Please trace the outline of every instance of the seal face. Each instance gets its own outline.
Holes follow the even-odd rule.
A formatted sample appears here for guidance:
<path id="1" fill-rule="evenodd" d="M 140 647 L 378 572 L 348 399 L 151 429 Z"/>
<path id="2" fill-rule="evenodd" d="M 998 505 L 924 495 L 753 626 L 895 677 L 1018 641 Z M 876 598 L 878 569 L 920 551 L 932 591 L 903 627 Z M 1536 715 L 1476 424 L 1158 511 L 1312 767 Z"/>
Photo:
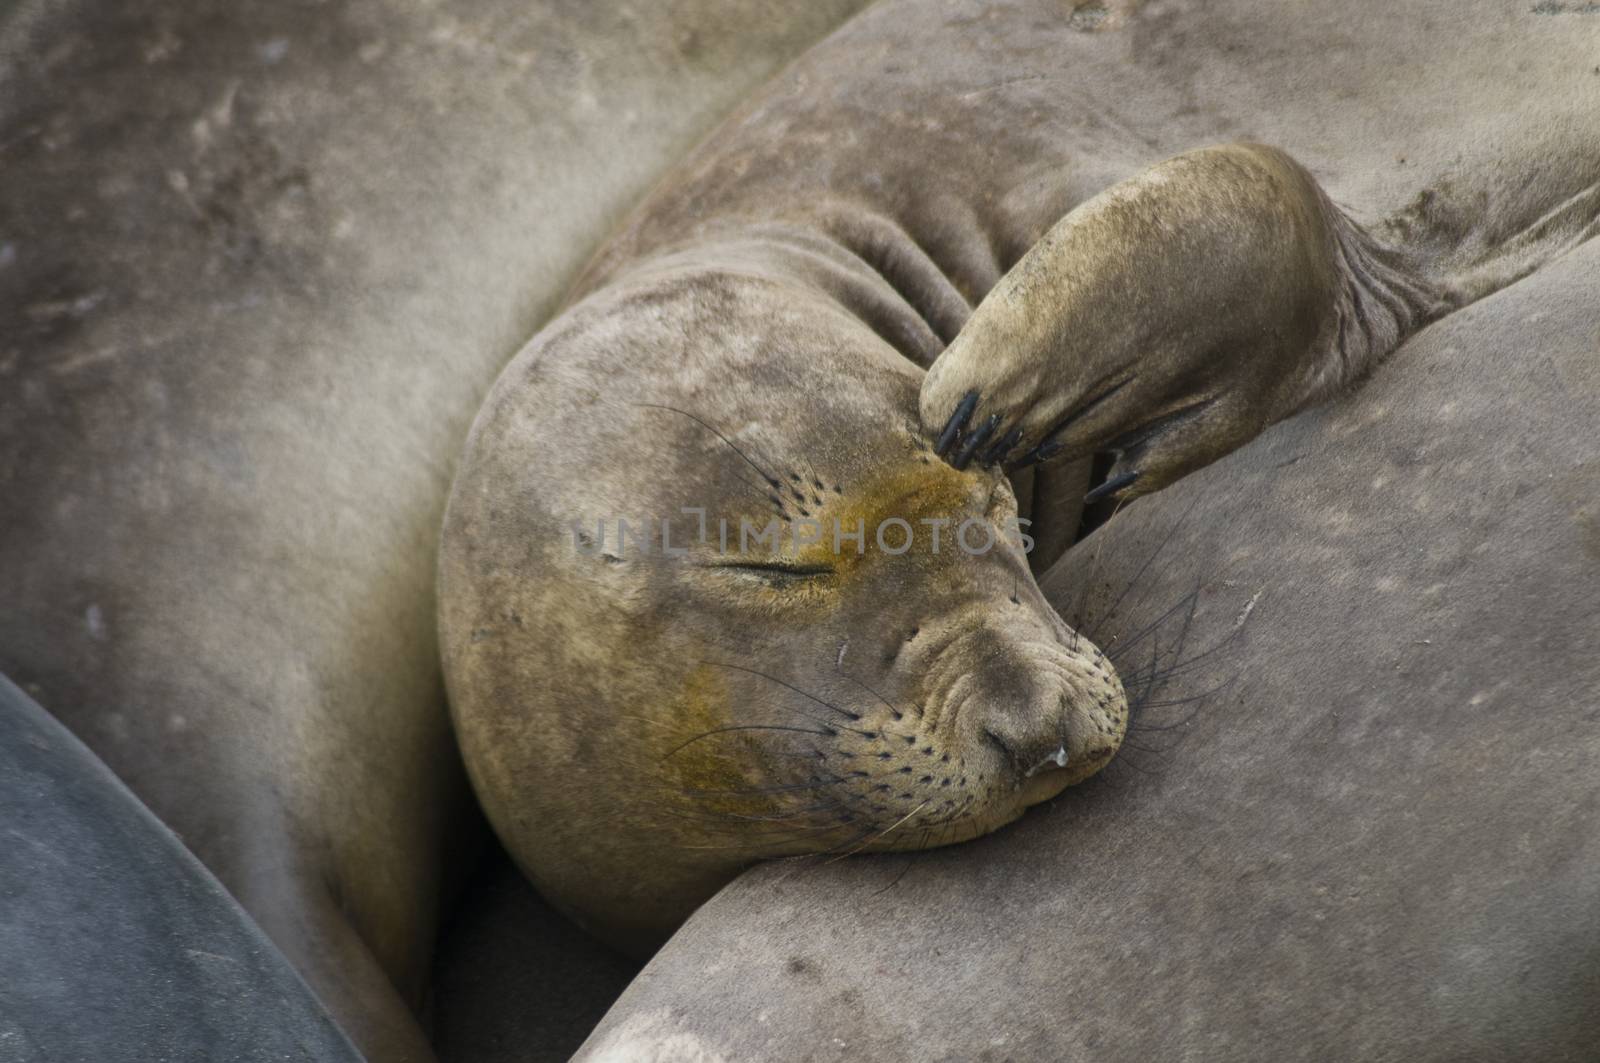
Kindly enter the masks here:
<path id="1" fill-rule="evenodd" d="M 740 868 L 761 857 L 940 845 L 986 833 L 1109 761 L 1126 729 L 1127 701 L 1107 660 L 1053 613 L 1032 579 L 1014 490 L 1002 472 L 1111 452 L 1110 479 L 1083 498 L 1132 497 L 1167 484 L 1360 374 L 1447 301 L 1335 209 L 1303 167 L 1268 147 L 1235 145 L 1178 155 L 1082 203 L 1044 233 L 962 321 L 909 250 L 906 234 L 847 212 L 807 225 L 759 217 L 702 224 L 685 214 L 686 236 L 601 270 L 589 293 L 511 363 L 471 434 L 443 530 L 441 609 L 447 682 L 468 769 L 499 835 L 542 891 L 619 944 L 659 939 Z M 1059 513 L 1060 480 L 1028 483 L 1032 512 Z M 1130 288 L 1127 262 L 1157 262 Z M 956 333 L 937 353 L 930 320 Z"/>
<path id="2" fill-rule="evenodd" d="M 920 372 L 825 298 L 766 277 L 691 267 L 648 274 L 593 295 L 520 355 L 495 388 L 471 436 L 446 519 L 441 585 L 442 635 L 452 704 L 472 777 L 501 837 L 539 888 L 608 939 L 634 945 L 658 939 L 738 869 L 763 857 L 931 846 L 960 841 L 994 829 L 1108 762 L 1124 733 L 1127 701 L 1107 660 L 1050 609 L 1029 571 L 1013 489 L 998 469 L 942 462 L 918 419 Z"/>

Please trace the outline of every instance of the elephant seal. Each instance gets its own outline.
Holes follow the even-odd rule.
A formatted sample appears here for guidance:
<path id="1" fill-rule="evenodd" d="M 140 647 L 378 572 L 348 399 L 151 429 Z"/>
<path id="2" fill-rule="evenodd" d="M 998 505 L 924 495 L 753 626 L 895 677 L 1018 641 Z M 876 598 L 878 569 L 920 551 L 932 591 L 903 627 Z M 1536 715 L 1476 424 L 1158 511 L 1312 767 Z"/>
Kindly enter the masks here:
<path id="1" fill-rule="evenodd" d="M 1462 297 L 1415 252 L 1383 245 L 1335 207 L 1305 168 L 1273 148 L 1243 142 L 1183 152 L 1075 203 L 1078 138 L 1044 136 L 1030 96 L 989 93 L 981 108 L 994 136 L 962 138 L 964 75 L 959 67 L 914 86 L 796 74 L 758 98 L 683 164 L 584 275 L 572 305 L 514 359 L 489 395 L 461 458 L 441 544 L 440 634 L 454 723 L 476 791 L 502 841 L 542 893 L 614 945 L 649 949 L 742 868 L 761 858 L 939 846 L 988 833 L 1107 764 L 1127 727 L 1127 697 L 1104 653 L 1062 621 L 1034 582 L 1011 476 L 1112 450 L 1111 479 L 1080 498 L 1133 498 L 1223 454 L 1282 417 L 1359 379 L 1404 337 Z M 825 45 L 825 67 L 880 40 L 870 19 Z M 1027 513 L 1063 508 L 1035 484 Z M 833 147 L 841 129 L 871 150 Z M 911 115 L 942 115 L 943 125 L 906 125 Z"/>
<path id="2" fill-rule="evenodd" d="M 537 5 L 486 0 L 436 7 L 380 0 L 260 7 L 206 0 L 40 3 L 0 3 L 0 160 L 8 192 L 0 204 L 0 579 L 0 669 L 86 743 L 241 901 L 370 1059 L 429 1058 L 422 1012 L 438 919 L 481 834 L 449 732 L 434 634 L 435 542 L 455 451 L 495 374 L 555 306 L 599 241 L 660 175 L 748 91 L 854 11 L 860 0 L 789 5 L 722 0 L 670 5 Z"/>
<path id="3" fill-rule="evenodd" d="M 1038 91 L 1040 116 L 1071 106 L 1077 131 L 1218 140 L 1241 133 L 1285 148 L 1368 230 L 1417 249 L 1465 305 L 1415 333 L 1360 388 L 1278 425 L 1231 455 L 1117 512 L 1040 578 L 1046 599 L 1111 653 L 1137 710 L 1123 751 L 1106 772 L 1008 829 L 959 849 L 750 871 L 707 903 L 652 960 L 577 1058 L 984 1060 L 1591 1059 L 1600 1036 L 1595 957 L 1600 954 L 1600 852 L 1592 825 L 1600 799 L 1600 611 L 1596 607 L 1600 481 L 1599 242 L 1600 18 L 1574 4 L 1368 3 L 1331 7 L 1224 0 L 1066 13 L 1063 6 L 885 4 L 851 27 L 880 43 L 804 65 L 794 77 L 855 101 L 890 67 L 912 77 L 922 56 L 960 57 L 963 30 L 982 29 L 973 49 L 1001 60 L 991 93 Z M 977 367 L 932 410 L 931 428 L 968 389 L 1001 395 L 1020 369 L 1001 347 L 991 377 Z M 1018 122 L 962 127 L 987 150 Z M 948 125 L 945 111 L 902 105 L 908 123 Z M 891 142 L 866 131 L 874 158 Z"/>
<path id="4" fill-rule="evenodd" d="M 1121 91 L 1143 93 L 1055 3 L 877 5 L 813 51 L 695 150 L 590 265 L 565 311 L 514 359 L 489 395 L 462 456 L 441 542 L 440 633 L 453 720 L 476 791 L 503 843 L 543 893 L 612 943 L 648 949 L 741 868 L 767 856 L 939 845 L 989 831 L 1107 761 L 1125 725 L 1124 696 L 1101 654 L 1042 601 L 1015 538 L 979 558 L 902 541 L 903 525 L 976 520 L 998 544 L 1018 505 L 1056 545 L 1071 542 L 1076 499 L 1132 497 L 1170 482 L 1307 404 L 1352 384 L 1415 328 L 1504 284 L 1584 236 L 1585 156 L 1550 155 L 1515 191 L 1459 183 L 1445 198 L 1384 186 L 1390 216 L 1358 226 L 1288 154 L 1256 143 L 1192 148 L 1204 120 L 1090 121 Z M 796 549 L 770 550 L 740 532 L 776 519 Z M 1112 476 L 1086 496 L 1082 457 L 1109 452 Z M 1503 203 L 1492 221 L 1454 207 L 1483 195 Z M 621 519 L 647 541 L 616 544 Z M 1381 163 L 1363 171 L 1370 188 L 1389 179 Z"/>
<path id="5" fill-rule="evenodd" d="M 1240 451 L 1117 513 L 1041 580 L 1047 601 L 1103 639 L 1138 697 L 1146 674 L 1174 672 L 1133 720 L 1127 747 L 1104 774 L 1005 831 L 959 849 L 748 872 L 700 909 L 635 980 L 576 1059 L 1061 1060 L 1588 1060 L 1600 1035 L 1600 855 L 1593 824 L 1600 797 L 1600 616 L 1595 597 L 1600 563 L 1599 302 L 1594 298 L 1600 243 L 1594 242 L 1416 335 L 1358 392 L 1277 426 Z"/>
<path id="6" fill-rule="evenodd" d="M 0 368 L 18 401 L 0 405 L 9 520 L 0 523 L 0 588 L 6 601 L 0 665 L 95 749 L 241 898 L 374 1058 L 425 1053 L 404 1002 L 419 997 L 433 914 L 450 869 L 456 792 L 434 655 L 430 593 L 433 543 L 452 456 L 489 380 L 548 309 L 574 255 L 721 104 L 854 5 L 804 4 L 768 35 L 769 5 L 678 5 L 663 13 L 591 5 L 437 10 L 362 1 L 289 12 L 212 4 L 47 5 L 6 16 L 4 119 L 8 191 L 0 264 L 7 319 L 26 323 L 0 350 Z M 1388 217 L 1397 241 L 1445 262 L 1531 267 L 1588 226 L 1592 171 L 1557 133 L 1592 108 L 1582 16 L 1557 12 L 1529 31 L 1491 10 L 1408 4 L 1404 16 L 1211 5 L 1203 18 L 1162 3 L 1140 14 L 1056 5 L 887 5 L 804 63 L 762 100 L 796 135 L 747 141 L 738 195 L 780 193 L 801 169 L 848 208 L 885 193 L 970 306 L 1069 207 L 1165 155 L 1242 136 L 1285 146 L 1363 219 Z M 971 168 L 972 184 L 954 196 L 993 99 L 1019 120 L 993 140 L 1024 149 Z M 1475 44 L 1433 71 L 1393 44 L 1458 29 Z M 1050 462 L 1016 481 L 1028 513 L 1075 497 L 1051 484 L 1076 475 Z M 1549 85 L 1536 123 L 1461 86 Z M 1386 84 L 1396 70 L 1416 74 L 1380 116 L 1349 106 L 1350 85 Z M 1035 233 L 1009 231 L 1017 211 L 1066 187 Z M 889 188 L 878 162 L 903 149 L 924 162 L 948 148 L 949 172 L 898 162 Z M 759 34 L 708 37 L 731 10 Z M 1006 222 L 996 231 L 967 224 L 962 205 Z M 1480 46 L 1507 28 L 1525 48 Z M 1050 510 L 1062 536 L 1077 523 Z"/>

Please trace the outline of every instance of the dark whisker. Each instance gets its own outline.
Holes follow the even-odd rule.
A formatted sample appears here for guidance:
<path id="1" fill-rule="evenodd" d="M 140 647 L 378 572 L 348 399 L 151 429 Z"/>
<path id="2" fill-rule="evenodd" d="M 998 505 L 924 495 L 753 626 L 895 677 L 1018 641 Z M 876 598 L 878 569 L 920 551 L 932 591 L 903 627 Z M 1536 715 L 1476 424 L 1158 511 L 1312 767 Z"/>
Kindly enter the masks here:
<path id="1" fill-rule="evenodd" d="M 862 718 L 860 714 L 841 708 L 802 689 L 776 677 L 752 668 L 721 662 L 702 660 L 700 663 L 739 671 L 756 676 L 777 684 L 825 707 L 852 721 L 858 721 Z M 855 730 L 850 727 L 843 730 Z"/>
<path id="2" fill-rule="evenodd" d="M 770 681 L 821 705 L 851 721 L 862 720 L 861 714 L 837 706 L 805 690 L 769 674 L 742 666 L 707 660 L 701 660 L 697 663 L 739 671 Z M 785 711 L 794 713 L 830 729 L 830 733 L 835 734 L 840 730 L 871 739 L 878 737 L 876 732 L 824 720 L 789 706 L 784 706 Z"/>
<path id="3" fill-rule="evenodd" d="M 1197 705 L 1196 708 L 1187 713 L 1179 719 L 1170 723 L 1157 725 L 1143 723 L 1135 721 L 1128 724 L 1126 729 L 1128 733 L 1155 733 L 1180 729 L 1186 727 L 1197 718 L 1202 706 Z"/>
<path id="4" fill-rule="evenodd" d="M 761 466 L 717 429 L 696 415 L 669 405 L 649 403 L 634 403 L 635 406 L 658 409 L 675 413 L 690 419 L 713 434 L 760 474 L 770 487 L 777 487 L 781 481 Z"/>
<path id="5" fill-rule="evenodd" d="M 1209 648 L 1168 668 L 1156 672 L 1152 678 L 1152 682 L 1165 682 L 1173 677 L 1184 673 L 1190 670 L 1196 665 L 1228 646 L 1238 635 L 1242 628 L 1236 628 L 1228 636 Z"/>
<path id="6" fill-rule="evenodd" d="M 878 700 L 893 713 L 896 719 L 904 718 L 905 711 L 898 708 L 872 687 L 850 674 L 843 672 L 842 668 L 835 668 L 842 677 L 859 686 L 865 690 Z"/>
<path id="7" fill-rule="evenodd" d="M 663 756 L 663 760 L 671 758 L 689 745 L 708 737 L 720 734 L 740 731 L 759 730 L 780 731 L 837 737 L 838 731 L 831 729 L 812 729 L 783 725 L 746 724 L 747 725 L 734 725 L 713 729 L 697 735 L 682 743 Z"/>
<path id="8" fill-rule="evenodd" d="M 835 775 L 827 779 L 816 779 L 806 783 L 786 784 L 735 789 L 707 789 L 685 788 L 682 792 L 696 796 L 752 796 L 812 790 L 836 785 L 844 781 Z"/>
<path id="9" fill-rule="evenodd" d="M 1176 612 L 1187 604 L 1191 606 L 1191 617 L 1193 605 L 1198 601 L 1199 586 L 1195 590 L 1186 595 L 1152 622 L 1141 629 L 1124 641 L 1119 641 L 1115 648 L 1105 650 L 1107 657 L 1114 661 L 1128 652 L 1153 632 Z"/>
<path id="10" fill-rule="evenodd" d="M 1146 709 L 1173 707 L 1202 701 L 1219 693 L 1235 682 L 1239 678 L 1237 674 L 1220 684 L 1200 694 L 1164 701 L 1146 701 L 1141 703 L 1141 708 Z M 1152 730 L 1157 728 L 1146 728 Z"/>
<path id="11" fill-rule="evenodd" d="M 926 799 L 887 828 L 882 831 L 870 836 L 858 846 L 845 852 L 839 853 L 829 863 L 838 861 L 860 852 L 875 842 L 882 839 L 915 816 L 930 803 Z"/>
<path id="12" fill-rule="evenodd" d="M 873 892 L 872 896 L 877 896 L 894 888 L 903 880 L 916 858 L 920 856 L 927 847 L 927 843 L 931 835 L 931 829 L 925 829 L 919 841 L 918 850 L 907 854 L 902 868 L 892 881 L 886 885 Z"/>
<path id="13" fill-rule="evenodd" d="M 1183 527 L 1199 500 L 1198 496 L 1173 525 L 1156 549 L 1144 561 L 1104 615 L 1096 621 L 1089 633 L 1090 641 L 1095 641 L 1102 626 L 1114 616 L 1126 596 L 1138 583 L 1154 560 L 1163 553 L 1179 529 Z"/>

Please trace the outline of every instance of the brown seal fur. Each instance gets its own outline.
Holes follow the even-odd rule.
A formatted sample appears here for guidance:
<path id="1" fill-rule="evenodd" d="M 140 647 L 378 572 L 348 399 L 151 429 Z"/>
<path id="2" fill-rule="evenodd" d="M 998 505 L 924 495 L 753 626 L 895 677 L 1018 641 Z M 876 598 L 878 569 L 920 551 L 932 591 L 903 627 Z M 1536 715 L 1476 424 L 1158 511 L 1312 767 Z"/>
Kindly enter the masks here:
<path id="1" fill-rule="evenodd" d="M 1161 486 L 1363 375 L 1411 331 L 1467 297 L 1461 271 L 1446 269 L 1437 226 L 1396 247 L 1374 238 L 1333 205 L 1309 173 L 1280 150 L 1246 143 L 1195 149 L 1139 171 L 1126 162 L 1160 157 L 1160 139 L 1080 126 L 1077 99 L 1004 76 L 1007 53 L 1050 16 L 1040 4 L 971 16 L 994 35 L 949 23 L 917 44 L 940 63 L 900 63 L 891 46 L 901 28 L 888 16 L 858 20 L 744 109 L 685 162 L 591 266 L 570 307 L 511 363 L 479 415 L 458 472 L 441 551 L 441 634 L 455 724 L 478 794 L 507 848 L 545 894 L 610 940 L 638 946 L 657 940 L 743 865 L 776 855 L 938 845 L 988 831 L 1107 762 L 1124 726 L 1123 695 L 1098 650 L 1054 616 L 1013 546 L 983 556 L 816 549 L 786 563 L 700 535 L 700 517 L 855 525 L 891 516 L 1007 523 L 1014 512 L 1007 460 L 1027 512 L 1067 512 L 1084 483 L 1056 474 L 1070 458 L 1108 451 L 1123 498 Z M 687 547 L 685 555 L 606 544 L 621 517 Z M 953 467 L 929 451 L 967 394 L 975 399 Z M 1074 42 L 1058 30 L 1059 51 L 1036 63 L 1070 65 Z M 1054 456 L 1043 477 L 1017 471 L 1030 457 Z"/>

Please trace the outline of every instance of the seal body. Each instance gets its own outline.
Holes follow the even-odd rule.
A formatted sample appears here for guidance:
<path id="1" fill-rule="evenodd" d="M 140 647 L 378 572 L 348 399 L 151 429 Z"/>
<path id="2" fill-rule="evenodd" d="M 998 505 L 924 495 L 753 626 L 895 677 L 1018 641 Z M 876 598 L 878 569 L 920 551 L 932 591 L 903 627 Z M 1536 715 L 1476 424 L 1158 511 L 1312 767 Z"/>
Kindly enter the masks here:
<path id="1" fill-rule="evenodd" d="M 475 423 L 454 489 L 441 550 L 440 628 L 455 722 L 479 797 L 513 856 L 546 894 L 614 942 L 650 945 L 743 865 L 767 856 L 940 844 L 985 832 L 1109 759 L 1125 725 L 1122 693 L 1099 651 L 1053 616 L 1015 549 L 974 558 L 887 553 L 871 536 L 887 517 L 1009 524 L 1015 503 L 1066 524 L 1088 484 L 1068 460 L 1109 451 L 1121 498 L 1161 486 L 1366 373 L 1406 334 L 1582 237 L 1582 212 L 1530 233 L 1527 247 L 1483 240 L 1485 222 L 1454 214 L 1404 215 L 1366 231 L 1287 153 L 1255 144 L 1214 145 L 1216 122 L 1178 106 L 1151 120 L 1168 88 L 1123 76 L 1057 4 L 1020 3 L 927 8 L 889 3 L 858 19 L 745 106 L 676 170 L 586 271 L 569 308 L 508 366 Z M 705 531 L 769 518 L 791 531 L 818 520 L 831 541 L 777 557 Z M 1535 221 L 1581 184 L 1582 170 L 1564 165 L 1536 177 L 1540 194 L 1515 193 L 1499 221 Z M 1339 200 L 1398 211 L 1400 186 L 1345 182 Z M 623 517 L 656 549 L 615 545 Z M 1133 98 L 1144 121 L 1103 121 Z M 866 517 L 867 550 L 839 537 Z M 1059 550 L 1075 528 L 1044 528 Z"/>
<path id="2" fill-rule="evenodd" d="M 86 742 L 242 901 L 372 1059 L 424 1059 L 428 1050 L 411 1008 L 422 1000 L 438 906 L 468 857 L 475 824 L 443 704 L 433 621 L 434 546 L 454 454 L 493 376 L 549 311 L 606 228 L 742 93 L 853 10 L 852 3 L 809 4 L 778 15 L 767 5 L 712 2 L 637 13 L 606 4 L 536 5 L 474 2 L 444 10 L 362 0 L 304 9 L 186 2 L 0 4 L 0 157 L 7 193 L 0 208 L 0 601 L 0 668 Z"/>
<path id="3" fill-rule="evenodd" d="M 983 49 L 1006 58 L 992 84 L 1071 100 L 1084 135 L 1111 141 L 1129 130 L 1173 150 L 1243 134 L 1281 147 L 1316 175 L 1332 201 L 1423 260 L 1465 305 L 1411 336 L 1362 388 L 1280 425 L 1231 455 L 1118 512 L 1040 580 L 1047 599 L 1112 655 L 1134 707 L 1127 744 L 1101 783 L 1075 788 L 1013 828 L 955 851 L 749 872 L 703 907 L 621 1000 L 579 1059 L 633 1058 L 666 1048 L 709 1058 L 1040 1059 L 1584 1059 L 1593 1053 L 1600 862 L 1591 831 L 1597 794 L 1596 434 L 1596 206 L 1599 19 L 1572 5 L 1358 3 L 1339 7 L 1220 2 L 1101 9 L 986 5 L 919 20 L 919 4 L 876 8 L 881 45 L 797 74 L 837 89 L 872 58 L 914 72 L 909 56 L 961 54 L 949 22 L 984 28 Z M 1004 143 L 1004 122 L 968 127 L 974 143 Z M 1157 328 L 1158 292 L 1132 327 Z M 1016 365 L 984 384 L 998 397 Z M 930 108 L 898 109 L 934 123 Z"/>
<path id="4" fill-rule="evenodd" d="M 1586 1059 L 1600 1032 L 1592 995 L 1600 936 L 1600 858 L 1592 839 L 1600 765 L 1596 588 L 1600 394 L 1595 283 L 1600 247 L 1593 242 L 1415 335 L 1358 392 L 1275 427 L 1244 449 L 1117 513 L 1041 580 L 1046 598 L 1112 654 L 1134 705 L 1127 744 L 1100 782 L 1074 788 L 1007 831 L 958 849 L 795 869 L 771 865 L 748 872 L 698 911 L 612 1009 L 578 1059 L 646 1058 L 659 1046 L 695 1046 L 708 1058 L 805 1056 L 825 1024 L 852 1054 L 885 1060 L 974 1059 L 1002 1047 L 1014 1059 L 1069 1059 L 1091 1042 L 1100 1059 Z"/>

